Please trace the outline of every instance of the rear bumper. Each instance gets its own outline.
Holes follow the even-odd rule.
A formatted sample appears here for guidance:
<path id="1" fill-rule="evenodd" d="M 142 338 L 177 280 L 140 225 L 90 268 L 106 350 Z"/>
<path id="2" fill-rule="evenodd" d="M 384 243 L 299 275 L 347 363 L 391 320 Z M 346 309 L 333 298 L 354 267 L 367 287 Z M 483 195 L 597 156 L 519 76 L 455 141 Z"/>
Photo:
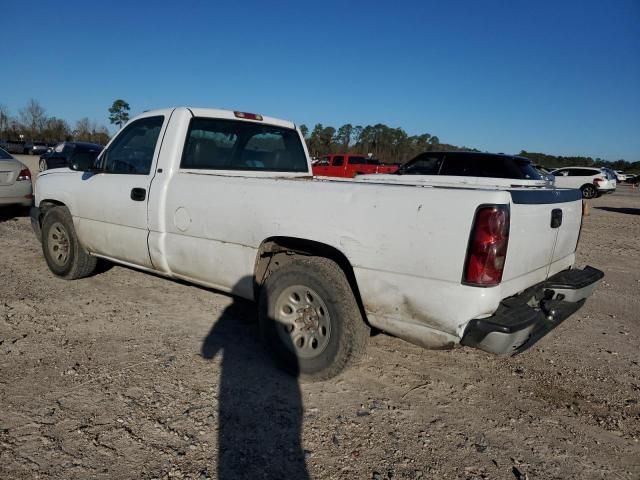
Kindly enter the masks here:
<path id="1" fill-rule="evenodd" d="M 494 354 L 517 354 L 529 348 L 575 312 L 584 304 L 604 275 L 600 270 L 588 266 L 581 270 L 565 270 L 530 288 L 518 295 L 502 301 L 497 311 L 491 317 L 471 320 L 466 327 L 461 341 L 463 345 L 474 347 Z"/>

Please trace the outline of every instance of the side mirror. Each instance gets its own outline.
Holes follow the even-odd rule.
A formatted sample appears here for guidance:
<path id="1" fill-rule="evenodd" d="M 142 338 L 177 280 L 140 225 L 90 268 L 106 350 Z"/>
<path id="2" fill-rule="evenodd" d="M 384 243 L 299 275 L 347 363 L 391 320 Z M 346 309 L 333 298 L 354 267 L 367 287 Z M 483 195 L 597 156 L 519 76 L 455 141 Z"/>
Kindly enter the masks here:
<path id="1" fill-rule="evenodd" d="M 69 169 L 76 171 L 89 172 L 96 171 L 94 164 L 95 164 L 95 159 L 88 158 L 77 158 L 71 161 L 69 165 Z"/>

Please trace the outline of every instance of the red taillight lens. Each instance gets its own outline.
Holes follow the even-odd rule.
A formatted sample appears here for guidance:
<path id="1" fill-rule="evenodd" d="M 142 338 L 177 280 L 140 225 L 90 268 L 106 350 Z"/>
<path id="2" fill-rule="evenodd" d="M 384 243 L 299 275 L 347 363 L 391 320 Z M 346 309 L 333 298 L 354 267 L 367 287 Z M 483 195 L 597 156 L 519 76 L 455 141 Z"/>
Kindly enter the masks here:
<path id="1" fill-rule="evenodd" d="M 509 211 L 507 206 L 491 206 L 489 207 L 481 207 L 476 213 L 474 224 L 469 243 L 465 268 L 464 282 L 468 284 L 483 286 L 497 285 L 501 282 L 507 250 L 509 233 Z"/>
<path id="2" fill-rule="evenodd" d="M 596 178 L 593 180 L 593 184 L 597 186 L 602 182 L 603 182 L 606 180 L 602 178 Z"/>
<path id="3" fill-rule="evenodd" d="M 18 181 L 31 180 L 31 175 L 30 170 L 25 168 L 20 171 L 16 180 Z"/>

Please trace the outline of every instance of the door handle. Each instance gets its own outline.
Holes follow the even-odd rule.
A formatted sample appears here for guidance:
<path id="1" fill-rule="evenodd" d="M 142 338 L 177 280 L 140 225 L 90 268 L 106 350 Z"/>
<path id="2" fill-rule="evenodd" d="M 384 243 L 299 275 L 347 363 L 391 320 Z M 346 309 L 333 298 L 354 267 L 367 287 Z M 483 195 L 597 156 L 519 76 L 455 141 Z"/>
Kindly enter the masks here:
<path id="1" fill-rule="evenodd" d="M 144 201 L 146 198 L 146 190 L 143 188 L 133 188 L 131 191 L 130 198 L 135 201 Z"/>
<path id="2" fill-rule="evenodd" d="M 563 217 L 563 213 L 561 209 L 553 209 L 551 213 L 551 221 L 550 225 L 552 229 L 558 228 L 561 226 Z"/>

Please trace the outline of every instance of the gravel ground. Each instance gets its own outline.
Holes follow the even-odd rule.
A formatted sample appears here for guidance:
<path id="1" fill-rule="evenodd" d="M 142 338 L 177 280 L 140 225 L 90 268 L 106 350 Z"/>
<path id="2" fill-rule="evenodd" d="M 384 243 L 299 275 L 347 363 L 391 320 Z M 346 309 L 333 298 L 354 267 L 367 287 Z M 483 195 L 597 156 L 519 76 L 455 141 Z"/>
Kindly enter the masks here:
<path id="1" fill-rule="evenodd" d="M 104 265 L 99 275 L 71 283 L 50 275 L 26 217 L 16 210 L 0 210 L 0 478 L 120 479 L 185 478 L 500 479 L 640 479 L 640 317 L 640 191 L 621 187 L 617 193 L 595 200 L 583 228 L 577 264 L 591 264 L 605 270 L 607 277 L 583 309 L 526 353 L 514 358 L 502 358 L 465 348 L 448 351 L 428 351 L 383 334 L 372 337 L 364 360 L 335 380 L 303 385 L 274 368 L 258 339 L 255 306 L 226 295 L 117 266 Z"/>

